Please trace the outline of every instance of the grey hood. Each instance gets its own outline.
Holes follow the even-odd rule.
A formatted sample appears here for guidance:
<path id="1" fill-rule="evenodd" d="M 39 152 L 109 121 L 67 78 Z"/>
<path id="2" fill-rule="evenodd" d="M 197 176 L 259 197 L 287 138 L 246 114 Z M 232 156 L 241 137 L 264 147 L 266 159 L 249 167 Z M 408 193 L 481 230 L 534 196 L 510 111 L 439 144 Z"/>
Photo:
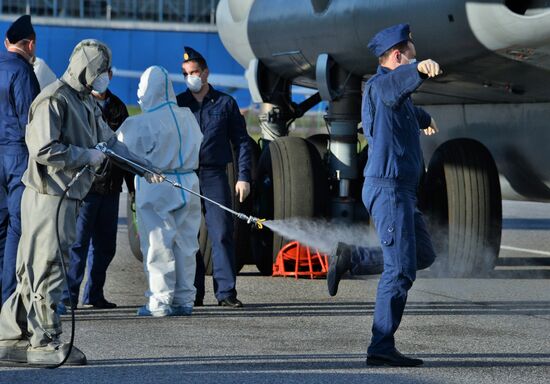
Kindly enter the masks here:
<path id="1" fill-rule="evenodd" d="M 111 66 L 111 59 L 112 57 L 110 49 L 103 43 L 94 39 L 86 39 L 77 44 L 73 51 L 69 60 L 69 65 L 61 80 L 80 93 L 90 94 L 91 90 L 91 85 L 96 78 L 101 74 L 108 71 Z"/>

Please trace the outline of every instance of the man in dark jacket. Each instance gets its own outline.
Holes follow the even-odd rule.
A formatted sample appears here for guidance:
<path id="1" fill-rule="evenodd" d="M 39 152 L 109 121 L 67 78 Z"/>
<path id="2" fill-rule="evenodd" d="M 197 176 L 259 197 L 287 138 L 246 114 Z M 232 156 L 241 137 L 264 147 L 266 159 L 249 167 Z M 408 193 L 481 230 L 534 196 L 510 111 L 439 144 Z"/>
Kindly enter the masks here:
<path id="1" fill-rule="evenodd" d="M 25 136 L 29 107 L 40 91 L 40 87 L 32 66 L 35 55 L 36 36 L 29 15 L 24 15 L 15 21 L 6 32 L 5 45 L 8 52 L 0 52 L 0 209 L 0 284 L 2 291 L 0 302 L 4 303 L 14 290 L 16 285 L 16 276 L 15 272 L 17 249 L 21 233 L 21 200 L 24 186 L 21 180 L 28 163 L 28 151 L 25 141 Z"/>
<path id="2" fill-rule="evenodd" d="M 188 90 L 176 96 L 179 107 L 188 107 L 194 114 L 204 136 L 199 155 L 199 176 L 201 193 L 213 200 L 226 206 L 231 206 L 231 197 L 226 170 L 227 163 L 232 162 L 231 144 L 235 151 L 235 157 L 238 164 L 238 180 L 235 186 L 235 192 L 241 202 L 247 197 L 250 191 L 250 182 L 251 156 L 245 122 L 234 99 L 230 96 L 214 89 L 208 82 L 209 69 L 203 56 L 192 48 L 185 47 L 184 60 L 182 67 Z M 233 216 L 210 202 L 203 202 L 203 208 L 207 230 L 212 244 L 213 272 L 215 296 L 220 306 L 233 307 L 242 307 L 242 303 L 237 299 L 235 258 L 233 236 Z M 195 284 L 197 291 L 195 306 L 201 306 L 204 294 L 204 267 L 202 258 L 198 257 Z"/>
<path id="3" fill-rule="evenodd" d="M 106 278 L 106 271 L 116 252 L 116 241 L 119 205 L 119 199 L 123 180 L 124 178 L 130 194 L 134 192 L 133 175 L 108 162 L 103 176 L 95 180 L 79 211 L 77 222 L 77 237 L 70 250 L 69 285 L 72 305 L 76 307 L 86 265 L 88 264 L 88 276 L 82 299 L 83 305 L 95 308 L 115 308 L 116 304 L 105 300 L 103 289 Z M 128 116 L 127 108 L 121 100 L 108 89 L 101 93 L 91 91 L 102 112 L 103 118 L 112 130 L 116 131 Z M 68 304 L 69 292 L 64 292 L 63 299 L 64 303 L 58 306 L 58 313 L 64 314 L 66 309 L 64 304 Z M 112 78 L 112 71 L 109 69 L 109 78 Z"/>

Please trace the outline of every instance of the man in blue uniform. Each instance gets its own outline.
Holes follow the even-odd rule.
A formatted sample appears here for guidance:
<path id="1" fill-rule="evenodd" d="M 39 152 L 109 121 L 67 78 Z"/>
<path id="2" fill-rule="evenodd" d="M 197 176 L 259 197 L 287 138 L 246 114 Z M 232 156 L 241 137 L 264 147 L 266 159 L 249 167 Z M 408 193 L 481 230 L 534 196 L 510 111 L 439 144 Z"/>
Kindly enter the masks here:
<path id="1" fill-rule="evenodd" d="M 16 285 L 16 261 L 17 249 L 21 233 L 21 200 L 24 187 L 21 179 L 28 162 L 28 152 L 25 142 L 25 136 L 29 107 L 40 91 L 39 83 L 34 73 L 32 63 L 35 57 L 36 36 L 29 15 L 24 15 L 14 21 L 7 31 L 4 43 L 8 52 L 0 52 L 0 200 L 0 257 L 0 283 L 2 290 L 2 303 L 4 303 L 14 290 Z"/>
<path id="2" fill-rule="evenodd" d="M 438 76 L 441 72 L 437 63 L 429 59 L 416 64 L 416 53 L 408 24 L 399 24 L 383 30 L 376 34 L 369 44 L 369 49 L 380 59 L 377 73 L 368 80 L 364 90 L 362 108 L 363 129 L 368 141 L 368 161 L 364 171 L 365 178 L 362 195 L 362 199 L 374 222 L 381 244 L 381 248 L 368 248 L 340 246 L 331 261 L 327 278 L 329 294 L 335 295 L 342 274 L 349 270 L 356 274 L 382 273 L 378 287 L 372 331 L 372 337 L 367 356 L 367 365 L 414 366 L 423 364 L 422 360 L 405 357 L 395 347 L 394 335 L 400 323 L 407 299 L 407 294 L 415 279 L 417 269 L 426 268 L 434 262 L 435 255 L 428 231 L 421 213 L 417 208 L 417 188 L 424 169 L 419 137 L 421 128 L 428 135 L 438 131 L 434 121 L 423 109 L 413 105 L 411 95 L 427 78 Z"/>
<path id="3" fill-rule="evenodd" d="M 234 99 L 230 96 L 214 89 L 208 82 L 209 69 L 202 55 L 190 47 L 184 47 L 184 60 L 182 67 L 188 89 L 177 96 L 177 105 L 190 108 L 197 120 L 204 136 L 199 155 L 199 179 L 201 193 L 213 200 L 226 206 L 231 206 L 231 198 L 226 171 L 227 164 L 232 161 L 231 145 L 233 146 L 238 164 L 238 180 L 235 186 L 235 192 L 241 202 L 247 197 L 250 191 L 250 179 L 251 157 L 245 122 Z M 237 299 L 236 282 L 236 273 L 233 234 L 233 217 L 227 212 L 208 202 L 203 202 L 206 225 L 212 246 L 214 292 L 220 306 L 242 307 L 242 303 Z M 204 293 L 204 276 L 205 270 L 202 258 L 197 256 L 197 275 L 195 281 L 197 292 L 195 305 L 202 305 Z"/>
<path id="4" fill-rule="evenodd" d="M 116 239 L 118 222 L 119 200 L 123 180 L 125 180 L 130 193 L 134 192 L 133 174 L 123 170 L 111 163 L 107 163 L 107 168 L 103 177 L 96 178 L 79 211 L 77 222 L 77 234 L 75 243 L 70 247 L 70 265 L 68 273 L 69 285 L 72 305 L 76 307 L 85 269 L 88 263 L 88 277 L 83 296 L 83 304 L 94 308 L 105 309 L 115 308 L 116 304 L 105 299 L 103 288 L 105 283 L 107 269 L 116 253 Z M 128 116 L 128 112 L 124 103 L 108 89 L 91 92 L 101 109 L 103 119 L 112 130 L 116 131 Z M 57 311 L 62 314 L 66 312 L 69 296 L 68 292 L 63 293 L 63 302 L 58 305 Z M 109 79 L 112 79 L 112 72 L 109 68 Z"/>

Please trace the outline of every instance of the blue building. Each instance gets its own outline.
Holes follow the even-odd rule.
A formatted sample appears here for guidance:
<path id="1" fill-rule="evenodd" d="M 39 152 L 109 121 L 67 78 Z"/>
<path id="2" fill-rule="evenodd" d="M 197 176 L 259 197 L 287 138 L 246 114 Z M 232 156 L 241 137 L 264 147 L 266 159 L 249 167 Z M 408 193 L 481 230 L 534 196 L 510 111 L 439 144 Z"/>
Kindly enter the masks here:
<path id="1" fill-rule="evenodd" d="M 37 37 L 37 56 L 45 60 L 57 76 L 61 76 L 67 66 L 72 49 L 80 41 L 87 38 L 93 38 L 103 41 L 113 50 L 113 68 L 143 72 L 150 65 L 161 65 L 171 73 L 181 73 L 183 46 L 191 46 L 203 54 L 208 62 L 211 73 L 243 76 L 244 70 L 227 52 L 218 36 L 215 24 L 215 9 L 219 0 L 132 0 L 120 1 L 112 0 L 104 1 L 66 0 L 40 1 L 36 0 L 0 0 L 0 33 L 5 37 L 5 32 L 13 20 L 25 13 L 31 14 Z M 110 87 L 127 105 L 137 105 L 137 78 L 126 78 L 115 76 Z M 250 95 L 247 89 L 224 89 L 236 97 L 241 109 L 250 105 Z M 176 93 L 183 91 L 186 86 L 181 83 L 174 83 Z"/>

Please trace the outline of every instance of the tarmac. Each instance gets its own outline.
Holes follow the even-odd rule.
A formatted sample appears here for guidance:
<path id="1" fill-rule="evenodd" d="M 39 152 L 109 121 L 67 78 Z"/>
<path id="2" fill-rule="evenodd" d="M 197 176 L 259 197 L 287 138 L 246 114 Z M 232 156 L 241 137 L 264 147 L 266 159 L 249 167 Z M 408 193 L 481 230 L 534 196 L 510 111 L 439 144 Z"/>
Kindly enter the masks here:
<path id="1" fill-rule="evenodd" d="M 549 383 L 550 376 L 550 204 L 505 201 L 503 205 L 505 218 L 501 253 L 497 267 L 491 275 L 481 279 L 455 279 L 434 277 L 428 272 L 420 274 L 410 293 L 407 308 L 396 338 L 399 351 L 425 359 L 425 366 L 414 368 L 370 368 L 365 365 L 378 277 L 348 278 L 342 281 L 337 297 L 328 296 L 325 279 L 301 279 L 259 276 L 254 266 L 245 266 L 238 278 L 239 297 L 246 306 L 241 309 L 228 309 L 217 306 L 209 276 L 204 307 L 196 308 L 191 317 L 141 318 L 136 316 L 136 309 L 145 303 L 144 292 L 146 285 L 141 264 L 131 256 L 126 237 L 124 211 L 121 215 L 117 255 L 110 269 L 106 289 L 108 299 L 120 305 L 114 310 L 77 309 L 76 345 L 87 354 L 89 365 L 82 367 L 65 367 L 55 370 L 22 367 L 0 368 L 0 384 L 63 383 L 390 383 Z M 70 316 L 64 316 L 64 338 L 69 338 Z"/>

